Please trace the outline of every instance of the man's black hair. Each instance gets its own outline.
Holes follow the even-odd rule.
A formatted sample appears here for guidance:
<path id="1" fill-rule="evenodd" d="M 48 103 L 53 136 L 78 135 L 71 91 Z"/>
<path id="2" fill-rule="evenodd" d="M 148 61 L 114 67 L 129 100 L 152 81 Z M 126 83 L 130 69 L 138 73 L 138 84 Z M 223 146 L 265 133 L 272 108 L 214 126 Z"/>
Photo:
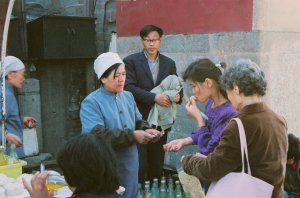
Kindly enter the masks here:
<path id="1" fill-rule="evenodd" d="M 154 31 L 158 32 L 158 33 L 161 38 L 163 34 L 163 30 L 159 27 L 154 25 L 147 25 L 143 27 L 140 32 L 140 36 L 142 39 L 148 36 L 149 33 Z"/>

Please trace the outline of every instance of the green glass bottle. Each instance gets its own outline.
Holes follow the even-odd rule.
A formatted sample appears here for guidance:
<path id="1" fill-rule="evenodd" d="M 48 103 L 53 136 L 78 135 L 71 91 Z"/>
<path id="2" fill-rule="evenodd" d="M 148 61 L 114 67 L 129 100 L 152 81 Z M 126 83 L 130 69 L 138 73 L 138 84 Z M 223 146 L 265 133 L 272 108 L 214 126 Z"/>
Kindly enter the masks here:
<path id="1" fill-rule="evenodd" d="M 160 198 L 167 198 L 166 183 L 166 182 L 165 178 L 162 178 L 160 188 Z"/>
<path id="2" fill-rule="evenodd" d="M 144 198 L 141 186 L 141 185 L 139 182 L 138 187 L 137 196 L 135 197 L 140 198 Z"/>
<path id="3" fill-rule="evenodd" d="M 181 187 L 180 181 L 179 183 L 178 179 L 175 183 L 175 197 L 178 198 L 182 198 L 183 197 Z"/>
<path id="4" fill-rule="evenodd" d="M 191 198 L 191 196 L 189 192 L 185 192 L 184 194 L 184 198 Z"/>
<path id="5" fill-rule="evenodd" d="M 171 175 L 170 176 L 168 180 L 168 196 L 166 197 L 170 198 L 174 198 L 173 182 Z"/>
<path id="6" fill-rule="evenodd" d="M 147 181 L 145 183 L 145 192 L 144 197 L 147 198 L 150 196 L 151 197 L 150 187 L 150 183 L 151 182 Z"/>
<path id="7" fill-rule="evenodd" d="M 151 190 L 151 194 L 152 198 L 159 198 L 159 193 L 158 184 L 158 180 L 159 179 L 155 178 L 154 177 Z"/>
<path id="8" fill-rule="evenodd" d="M 150 182 L 151 181 L 147 180 L 145 181 L 145 185 L 149 185 L 150 188 Z"/>
<path id="9" fill-rule="evenodd" d="M 10 147 L 10 154 L 8 160 L 8 164 L 10 165 L 16 163 L 17 163 L 18 159 L 18 157 L 16 151 L 16 146 L 15 144 L 11 144 Z"/>

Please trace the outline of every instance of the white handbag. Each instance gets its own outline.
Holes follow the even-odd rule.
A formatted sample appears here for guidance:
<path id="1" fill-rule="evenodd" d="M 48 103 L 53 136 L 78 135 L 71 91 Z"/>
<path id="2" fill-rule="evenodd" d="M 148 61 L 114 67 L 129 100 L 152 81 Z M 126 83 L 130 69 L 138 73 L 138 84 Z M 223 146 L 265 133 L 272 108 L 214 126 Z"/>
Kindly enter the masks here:
<path id="1" fill-rule="evenodd" d="M 206 197 L 207 198 L 264 198 L 271 198 L 274 187 L 270 184 L 262 180 L 255 177 L 251 176 L 251 172 L 249 164 L 247 144 L 245 133 L 243 125 L 240 119 L 236 118 L 232 118 L 237 122 L 238 126 L 241 145 L 242 165 L 242 172 L 233 172 L 229 173 L 217 181 L 212 182 L 209 188 Z M 247 167 L 248 173 L 245 173 L 244 162 L 244 152 L 245 154 L 247 163 Z"/>

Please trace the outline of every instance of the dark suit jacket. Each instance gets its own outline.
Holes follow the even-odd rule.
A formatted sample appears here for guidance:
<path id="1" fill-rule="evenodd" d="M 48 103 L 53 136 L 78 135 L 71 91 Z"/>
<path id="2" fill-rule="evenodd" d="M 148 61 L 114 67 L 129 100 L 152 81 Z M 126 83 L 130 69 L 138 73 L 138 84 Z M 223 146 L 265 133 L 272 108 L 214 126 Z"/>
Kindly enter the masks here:
<path id="1" fill-rule="evenodd" d="M 171 59 L 159 53 L 159 70 L 156 83 L 154 83 L 147 59 L 145 56 L 144 52 L 140 52 L 128 56 L 123 60 L 125 64 L 126 70 L 126 77 L 125 90 L 130 91 L 133 95 L 137 104 L 138 108 L 142 115 L 144 120 L 147 120 L 150 111 L 154 103 L 155 94 L 150 92 L 153 88 L 159 85 L 162 81 L 165 78 L 169 75 L 176 75 L 176 67 L 175 62 Z"/>

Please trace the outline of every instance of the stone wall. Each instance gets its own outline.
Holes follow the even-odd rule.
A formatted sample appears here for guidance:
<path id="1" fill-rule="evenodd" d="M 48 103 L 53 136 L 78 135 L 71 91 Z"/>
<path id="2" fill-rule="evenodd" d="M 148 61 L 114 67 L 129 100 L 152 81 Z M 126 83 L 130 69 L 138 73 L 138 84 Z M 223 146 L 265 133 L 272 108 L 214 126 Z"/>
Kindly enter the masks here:
<path id="1" fill-rule="evenodd" d="M 300 122 L 297 118 L 300 113 L 300 90 L 298 86 L 298 82 L 300 78 L 300 33 L 288 32 L 262 32 L 260 35 L 261 47 L 259 55 L 260 61 L 265 68 L 268 81 L 268 90 L 265 99 L 274 111 L 284 116 L 288 124 L 288 132 L 294 133 L 298 136 L 300 136 Z"/>
<path id="2" fill-rule="evenodd" d="M 300 113 L 300 105 L 298 101 L 300 100 L 300 90 L 297 85 L 297 82 L 300 77 L 300 58 L 300 23 L 299 25 L 300 13 L 298 12 L 299 2 L 291 0 L 283 2 L 279 0 L 254 0 L 254 18 L 253 29 L 259 32 L 259 59 L 266 72 L 268 80 L 268 93 L 265 98 L 265 99 L 272 109 L 281 114 L 286 118 L 288 125 L 288 131 L 300 136 L 300 122 L 297 118 Z"/>

